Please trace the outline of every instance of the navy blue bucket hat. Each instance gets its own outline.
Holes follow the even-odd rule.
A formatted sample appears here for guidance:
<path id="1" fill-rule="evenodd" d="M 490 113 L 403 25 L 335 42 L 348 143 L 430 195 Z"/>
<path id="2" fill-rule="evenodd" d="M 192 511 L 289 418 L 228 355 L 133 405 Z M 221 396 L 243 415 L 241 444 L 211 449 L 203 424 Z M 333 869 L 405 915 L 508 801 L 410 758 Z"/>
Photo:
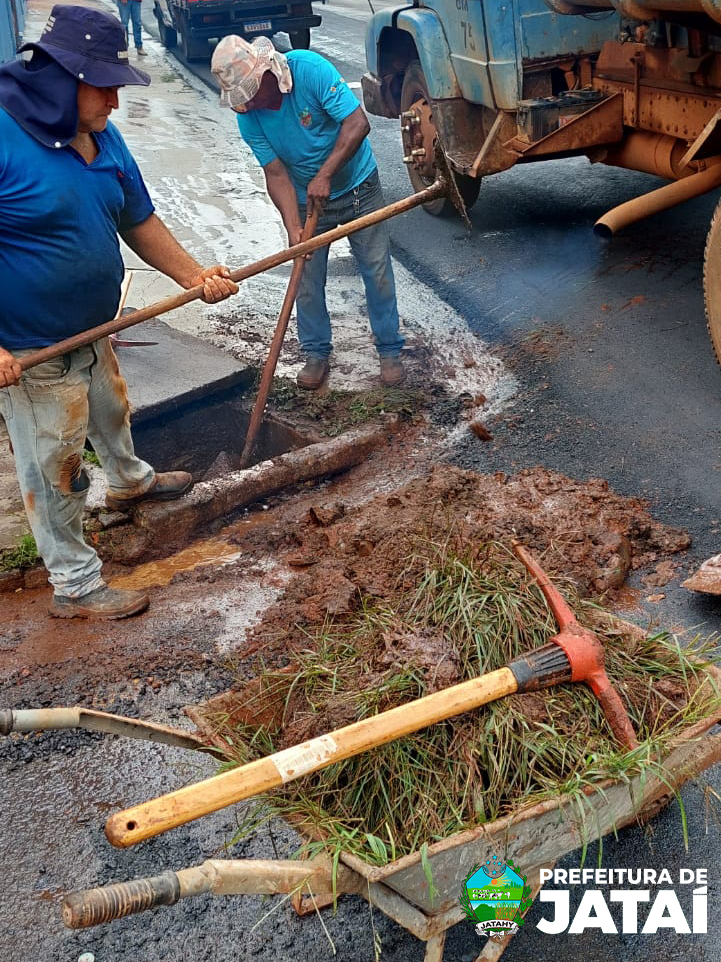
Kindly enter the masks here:
<path id="1" fill-rule="evenodd" d="M 55 4 L 39 41 L 25 43 L 18 51 L 42 50 L 77 79 L 93 87 L 110 87 L 128 85 L 149 85 L 151 77 L 145 72 L 134 67 L 128 61 L 128 51 L 125 31 L 119 20 L 113 16 L 93 9 L 69 4 Z"/>

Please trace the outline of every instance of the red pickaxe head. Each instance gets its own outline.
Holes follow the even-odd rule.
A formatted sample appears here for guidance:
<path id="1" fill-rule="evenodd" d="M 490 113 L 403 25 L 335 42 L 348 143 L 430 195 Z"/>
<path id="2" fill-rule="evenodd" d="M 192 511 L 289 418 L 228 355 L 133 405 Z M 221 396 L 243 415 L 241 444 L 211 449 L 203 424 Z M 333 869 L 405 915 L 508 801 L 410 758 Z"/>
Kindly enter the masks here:
<path id="1" fill-rule="evenodd" d="M 516 677 L 519 692 L 537 690 L 568 681 L 586 683 L 597 697 L 616 739 L 630 750 L 639 745 L 627 712 L 617 692 L 611 684 L 605 671 L 605 652 L 602 642 L 594 632 L 581 626 L 569 606 L 538 563 L 518 541 L 512 543 L 513 551 L 539 585 L 561 629 L 546 646 L 512 661 L 508 666 Z"/>

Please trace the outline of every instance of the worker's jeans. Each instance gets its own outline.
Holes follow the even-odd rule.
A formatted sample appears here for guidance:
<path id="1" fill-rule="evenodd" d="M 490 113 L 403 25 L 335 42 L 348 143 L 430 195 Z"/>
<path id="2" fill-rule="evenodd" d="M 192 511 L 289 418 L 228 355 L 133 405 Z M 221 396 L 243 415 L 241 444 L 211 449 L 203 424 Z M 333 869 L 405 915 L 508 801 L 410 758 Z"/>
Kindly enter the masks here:
<path id="1" fill-rule="evenodd" d="M 129 44 L 130 40 L 129 31 L 129 21 L 132 21 L 134 43 L 137 50 L 143 47 L 142 33 L 141 12 L 141 0 L 128 0 L 124 2 L 117 0 L 120 19 L 126 32 Z"/>
<path id="2" fill-rule="evenodd" d="M 77 599 L 103 585 L 100 560 L 95 550 L 84 542 L 82 522 L 89 480 L 81 462 L 85 441 L 88 436 L 104 470 L 110 492 L 127 498 L 147 491 L 155 477 L 151 466 L 135 457 L 130 430 L 130 413 L 125 384 L 108 338 L 32 368 L 24 374 L 19 384 L 0 390 L 0 412 L 6 423 L 15 456 L 17 473 L 28 519 L 56 595 Z M 16 351 L 15 356 L 20 358 L 31 351 Z"/>
<path id="3" fill-rule="evenodd" d="M 380 357 L 393 357 L 398 355 L 405 342 L 399 332 L 399 320 L 393 271 L 391 263 L 387 225 L 383 222 L 348 237 L 364 283 L 370 324 Z M 331 327 L 325 296 L 328 254 L 328 247 L 316 251 L 305 265 L 297 297 L 298 336 L 303 353 L 310 358 L 327 358 L 331 351 Z M 323 232 L 356 219 L 382 207 L 384 203 L 377 170 L 354 190 L 328 202 L 318 222 L 316 234 Z M 301 205 L 301 217 L 305 220 L 306 210 Z"/>

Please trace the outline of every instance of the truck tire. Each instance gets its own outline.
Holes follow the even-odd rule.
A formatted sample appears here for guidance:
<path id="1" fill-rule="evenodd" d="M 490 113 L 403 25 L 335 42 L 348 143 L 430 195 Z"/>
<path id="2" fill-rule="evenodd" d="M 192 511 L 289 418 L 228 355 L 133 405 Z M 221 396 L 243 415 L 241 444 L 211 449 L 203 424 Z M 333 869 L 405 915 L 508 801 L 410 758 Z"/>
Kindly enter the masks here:
<path id="1" fill-rule="evenodd" d="M 714 213 L 706 240 L 703 277 L 705 311 L 708 331 L 717 361 L 721 366 L 721 201 Z"/>
<path id="2" fill-rule="evenodd" d="M 403 78 L 401 94 L 401 113 L 408 111 L 413 105 L 420 102 L 429 118 L 423 142 L 427 155 L 432 155 L 435 143 L 438 139 L 436 130 L 433 124 L 427 85 L 420 60 L 414 60 L 409 63 Z M 473 178 L 460 174 L 454 174 L 457 186 L 467 209 L 471 208 L 478 198 L 481 182 L 481 178 Z M 431 165 L 429 170 L 423 171 L 410 163 L 406 165 L 413 190 L 417 192 L 431 185 L 435 178 L 435 166 Z M 424 209 L 430 214 L 436 216 L 450 216 L 457 213 L 456 209 L 448 198 L 440 198 L 423 205 Z"/>
<path id="3" fill-rule="evenodd" d="M 161 42 L 166 49 L 171 50 L 175 48 L 177 44 L 177 33 L 174 27 L 167 25 L 161 12 L 156 7 L 156 18 Z"/>
<path id="4" fill-rule="evenodd" d="M 310 48 L 311 40 L 311 33 L 310 28 L 303 28 L 301 30 L 289 33 L 290 42 L 293 49 L 300 49 L 307 50 Z"/>
<path id="5" fill-rule="evenodd" d="M 179 24 L 181 49 L 185 58 L 189 63 L 199 61 L 205 59 L 209 59 L 210 53 L 207 39 L 193 37 L 188 15 L 183 14 Z"/>

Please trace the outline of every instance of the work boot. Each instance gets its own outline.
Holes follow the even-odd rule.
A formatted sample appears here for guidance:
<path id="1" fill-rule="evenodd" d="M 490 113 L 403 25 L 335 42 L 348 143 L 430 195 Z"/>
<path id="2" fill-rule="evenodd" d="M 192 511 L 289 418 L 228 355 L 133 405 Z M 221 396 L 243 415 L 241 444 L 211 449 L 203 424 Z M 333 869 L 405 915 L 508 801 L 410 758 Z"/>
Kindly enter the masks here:
<path id="1" fill-rule="evenodd" d="M 114 510 L 124 510 L 140 502 L 148 500 L 175 500 L 190 490 L 194 484 L 190 473 L 182 471 L 175 471 L 156 474 L 150 488 L 141 494 L 125 498 L 107 493 L 105 501 L 107 508 Z"/>
<path id="2" fill-rule="evenodd" d="M 321 386 L 328 376 L 330 368 L 327 358 L 309 358 L 297 376 L 296 381 L 299 388 L 306 390 L 316 390 Z"/>
<path id="3" fill-rule="evenodd" d="M 68 619 L 73 618 L 83 618 L 93 620 L 117 620 L 138 614 L 146 610 L 149 604 L 149 596 L 145 591 L 128 589 L 112 589 L 104 585 L 103 586 L 79 598 L 71 598 L 55 595 L 49 608 L 49 613 L 52 617 Z"/>
<path id="4" fill-rule="evenodd" d="M 380 382 L 385 387 L 394 387 L 399 385 L 405 380 L 406 372 L 400 359 L 396 356 L 380 357 Z"/>

